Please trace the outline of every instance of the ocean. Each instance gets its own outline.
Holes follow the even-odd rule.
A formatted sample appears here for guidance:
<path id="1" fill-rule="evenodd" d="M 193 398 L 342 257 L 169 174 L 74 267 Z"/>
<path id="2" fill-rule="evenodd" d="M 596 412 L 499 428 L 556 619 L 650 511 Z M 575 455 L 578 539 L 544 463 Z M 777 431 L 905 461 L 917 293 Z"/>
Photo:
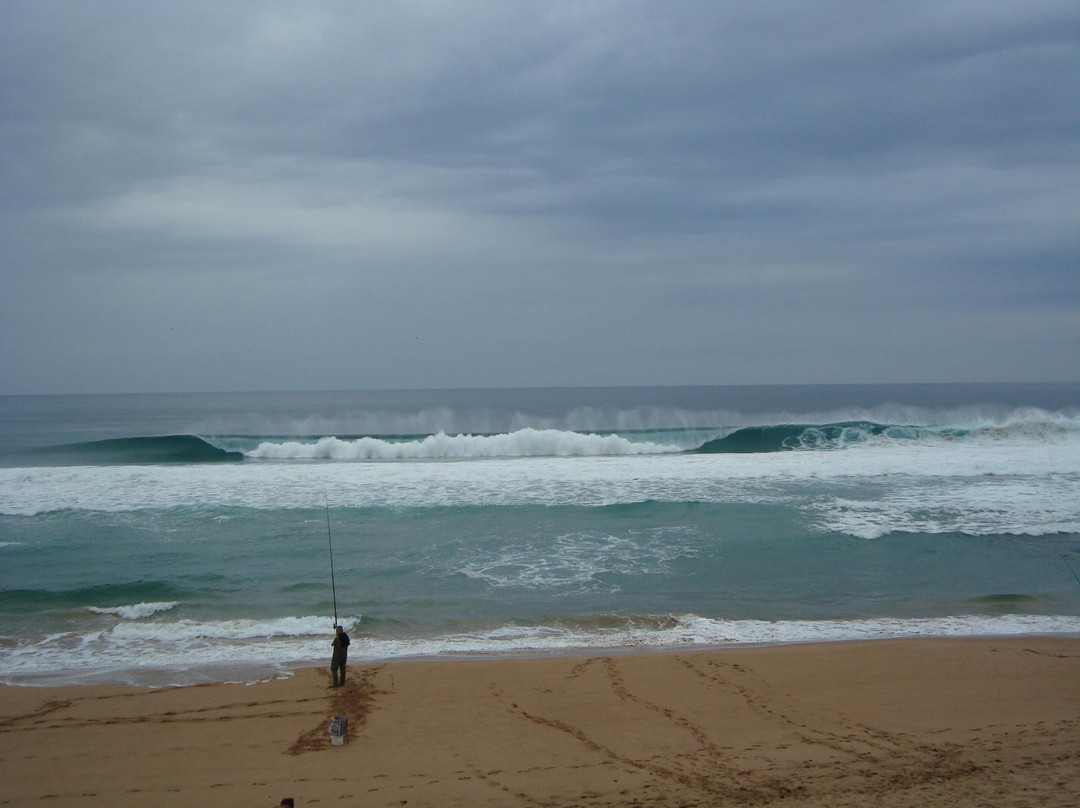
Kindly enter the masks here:
<path id="1" fill-rule="evenodd" d="M 353 637 L 350 663 L 398 658 L 591 652 L 922 636 L 1080 634 L 1080 383 L 995 385 L 885 385 L 523 389 L 0 397 L 0 681 L 18 686 L 110 682 L 162 686 L 214 681 L 256 681 L 329 660 L 335 613 Z"/>

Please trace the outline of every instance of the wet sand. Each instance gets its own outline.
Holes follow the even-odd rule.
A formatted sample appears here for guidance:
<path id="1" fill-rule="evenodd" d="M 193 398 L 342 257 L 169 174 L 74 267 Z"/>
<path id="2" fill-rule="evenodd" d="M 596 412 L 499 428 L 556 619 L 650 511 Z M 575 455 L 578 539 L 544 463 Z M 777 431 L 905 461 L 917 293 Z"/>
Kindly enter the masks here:
<path id="1" fill-rule="evenodd" d="M 0 806 L 276 806 L 289 795 L 301 806 L 714 806 L 733 805 L 840 806 L 1074 806 L 1080 803 L 1080 640 L 1059 638 L 1003 639 L 920 640 L 514 659 L 353 664 L 345 688 L 330 690 L 328 669 L 303 669 L 291 678 L 252 685 L 220 684 L 154 690 L 128 687 L 0 688 Z M 331 746 L 328 724 L 334 714 L 348 715 L 349 741 Z"/>

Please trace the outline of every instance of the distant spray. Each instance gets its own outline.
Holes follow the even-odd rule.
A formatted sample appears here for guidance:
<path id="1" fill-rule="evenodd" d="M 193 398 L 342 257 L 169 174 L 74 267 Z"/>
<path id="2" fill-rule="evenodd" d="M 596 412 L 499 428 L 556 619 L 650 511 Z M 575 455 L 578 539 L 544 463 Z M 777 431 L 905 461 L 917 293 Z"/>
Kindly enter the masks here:
<path id="1" fill-rule="evenodd" d="M 334 613 L 334 627 L 338 626 L 338 614 L 336 598 L 336 585 L 334 569 L 332 542 L 330 519 L 328 500 L 328 493 L 324 492 L 325 508 L 327 529 L 329 553 Z"/>

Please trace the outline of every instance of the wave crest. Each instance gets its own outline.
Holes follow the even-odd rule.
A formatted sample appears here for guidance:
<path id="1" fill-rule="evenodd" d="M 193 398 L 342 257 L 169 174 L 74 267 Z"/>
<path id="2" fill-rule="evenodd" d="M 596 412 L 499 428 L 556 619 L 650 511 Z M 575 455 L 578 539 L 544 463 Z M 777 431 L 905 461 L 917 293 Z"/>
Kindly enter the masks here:
<path id="1" fill-rule="evenodd" d="M 264 442 L 246 455 L 251 458 L 278 459 L 386 460 L 566 456 L 587 456 L 657 454 L 683 451 L 680 447 L 652 442 L 635 442 L 618 435 L 585 434 L 564 430 L 526 428 L 514 432 L 494 435 L 448 434 L 441 432 L 415 440 L 393 441 L 370 437 L 346 440 L 335 437 L 324 437 L 313 443 L 293 441 L 279 442 Z"/>
<path id="2" fill-rule="evenodd" d="M 1018 418 L 1002 423 L 973 424 L 967 427 L 880 423 L 869 421 L 853 421 L 813 424 L 807 423 L 748 426 L 736 429 L 721 437 L 708 441 L 696 450 L 700 453 L 765 453 L 796 450 L 842 449 L 874 441 L 924 441 L 951 442 L 965 440 L 994 440 L 1053 441 L 1080 435 L 1080 427 L 1075 420 L 1024 419 Z"/>
<path id="3" fill-rule="evenodd" d="M 168 602 L 161 602 L 141 603 L 111 607 L 87 607 L 87 611 L 97 614 L 112 615 L 128 620 L 136 620 L 143 619 L 159 612 L 168 611 L 179 605 L 180 601 L 170 601 Z"/>
<path id="4" fill-rule="evenodd" d="M 162 436 L 116 438 L 45 447 L 26 451 L 20 459 L 30 460 L 33 465 L 119 465 L 211 463 L 240 461 L 244 458 L 241 453 L 220 448 L 195 435 L 166 435 Z"/>

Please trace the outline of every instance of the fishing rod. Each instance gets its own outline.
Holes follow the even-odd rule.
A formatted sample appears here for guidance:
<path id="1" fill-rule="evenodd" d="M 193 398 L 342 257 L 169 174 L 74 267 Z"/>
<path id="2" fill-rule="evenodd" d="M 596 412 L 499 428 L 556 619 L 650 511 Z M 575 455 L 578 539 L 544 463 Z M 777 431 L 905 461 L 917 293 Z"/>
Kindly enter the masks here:
<path id="1" fill-rule="evenodd" d="M 336 584 L 334 570 L 332 543 L 329 509 L 328 504 L 328 494 L 324 491 L 325 508 L 327 528 L 331 576 L 333 598 L 334 618 L 334 627 L 336 628 L 338 624 L 338 615 L 336 597 Z"/>

